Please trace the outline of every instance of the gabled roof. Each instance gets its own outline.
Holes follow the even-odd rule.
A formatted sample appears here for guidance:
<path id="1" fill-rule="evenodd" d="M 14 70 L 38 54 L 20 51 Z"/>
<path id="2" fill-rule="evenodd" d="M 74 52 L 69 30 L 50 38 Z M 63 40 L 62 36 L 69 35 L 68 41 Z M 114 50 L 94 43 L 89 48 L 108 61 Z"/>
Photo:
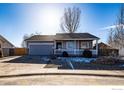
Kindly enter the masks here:
<path id="1" fill-rule="evenodd" d="M 54 41 L 55 37 L 55 35 L 35 35 L 25 40 L 26 41 Z"/>
<path id="2" fill-rule="evenodd" d="M 0 39 L 1 41 L 9 43 L 12 47 L 16 47 L 11 43 L 5 38 L 1 35 L 0 34 Z"/>
<path id="3" fill-rule="evenodd" d="M 108 45 L 102 42 L 98 44 L 99 48 L 102 49 L 111 49 L 113 48 Z"/>
<path id="4" fill-rule="evenodd" d="M 58 33 L 55 35 L 35 35 L 25 40 L 26 41 L 48 41 L 61 40 L 72 40 L 74 39 L 79 40 L 77 39 L 81 40 L 79 39 L 83 40 L 81 39 L 88 40 L 86 39 L 92 40 L 99 39 L 99 38 L 91 34 L 87 33 Z"/>
<path id="5" fill-rule="evenodd" d="M 59 40 L 57 39 L 61 40 L 65 39 L 63 40 L 70 39 L 93 39 L 91 40 L 95 39 L 99 39 L 99 38 L 91 34 L 87 33 L 57 33 L 56 36 L 56 38 L 54 39 Z"/>
<path id="6" fill-rule="evenodd" d="M 101 49 L 117 49 L 110 46 L 109 45 L 102 42 L 98 43 L 98 48 Z M 96 46 L 93 47 L 96 48 Z"/>

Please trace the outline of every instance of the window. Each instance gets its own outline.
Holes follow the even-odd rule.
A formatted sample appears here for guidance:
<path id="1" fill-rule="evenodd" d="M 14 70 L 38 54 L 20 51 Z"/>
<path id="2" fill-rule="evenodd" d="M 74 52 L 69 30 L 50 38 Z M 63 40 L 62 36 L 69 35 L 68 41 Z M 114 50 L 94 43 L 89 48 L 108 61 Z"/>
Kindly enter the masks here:
<path id="1" fill-rule="evenodd" d="M 56 45 L 56 49 L 62 49 L 62 42 L 57 42 Z"/>
<path id="2" fill-rule="evenodd" d="M 90 42 L 81 42 L 81 48 L 90 48 Z"/>
<path id="3" fill-rule="evenodd" d="M 75 46 L 74 41 L 70 41 L 66 42 L 66 48 L 69 49 L 74 49 L 76 45 Z"/>

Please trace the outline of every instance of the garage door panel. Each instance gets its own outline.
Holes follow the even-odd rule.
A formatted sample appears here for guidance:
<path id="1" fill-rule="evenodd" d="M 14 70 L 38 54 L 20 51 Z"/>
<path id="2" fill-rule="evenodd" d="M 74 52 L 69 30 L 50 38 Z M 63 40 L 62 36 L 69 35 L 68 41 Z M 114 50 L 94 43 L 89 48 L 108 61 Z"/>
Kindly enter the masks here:
<path id="1" fill-rule="evenodd" d="M 53 48 L 52 50 L 53 46 L 54 45 L 30 45 L 29 52 L 30 55 L 48 55 L 53 54 Z"/>

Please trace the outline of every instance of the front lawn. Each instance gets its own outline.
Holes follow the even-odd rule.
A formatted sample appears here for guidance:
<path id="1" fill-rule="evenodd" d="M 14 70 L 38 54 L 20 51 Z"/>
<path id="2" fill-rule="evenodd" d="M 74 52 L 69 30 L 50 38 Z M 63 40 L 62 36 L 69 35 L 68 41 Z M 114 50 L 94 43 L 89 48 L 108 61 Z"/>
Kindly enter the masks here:
<path id="1" fill-rule="evenodd" d="M 75 57 L 58 57 L 57 59 L 51 60 L 50 60 L 48 65 L 50 65 L 52 69 L 52 65 L 49 64 L 54 64 L 53 67 L 57 67 L 55 65 L 59 66 L 58 67 L 58 69 L 70 69 L 79 70 L 77 69 L 82 70 L 124 70 L 124 61 L 122 60 L 120 60 L 116 58 L 111 57 L 107 57 L 91 58 Z"/>

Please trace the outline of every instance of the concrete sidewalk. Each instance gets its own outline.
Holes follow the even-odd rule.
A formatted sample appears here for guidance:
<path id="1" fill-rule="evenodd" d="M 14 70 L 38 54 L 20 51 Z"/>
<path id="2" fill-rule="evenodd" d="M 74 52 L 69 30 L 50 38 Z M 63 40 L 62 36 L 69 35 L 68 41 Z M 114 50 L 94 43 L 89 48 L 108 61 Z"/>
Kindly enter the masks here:
<path id="1" fill-rule="evenodd" d="M 2 62 L 9 61 L 20 57 L 22 56 L 8 56 L 10 57 L 6 57 L 0 58 L 0 62 Z"/>

